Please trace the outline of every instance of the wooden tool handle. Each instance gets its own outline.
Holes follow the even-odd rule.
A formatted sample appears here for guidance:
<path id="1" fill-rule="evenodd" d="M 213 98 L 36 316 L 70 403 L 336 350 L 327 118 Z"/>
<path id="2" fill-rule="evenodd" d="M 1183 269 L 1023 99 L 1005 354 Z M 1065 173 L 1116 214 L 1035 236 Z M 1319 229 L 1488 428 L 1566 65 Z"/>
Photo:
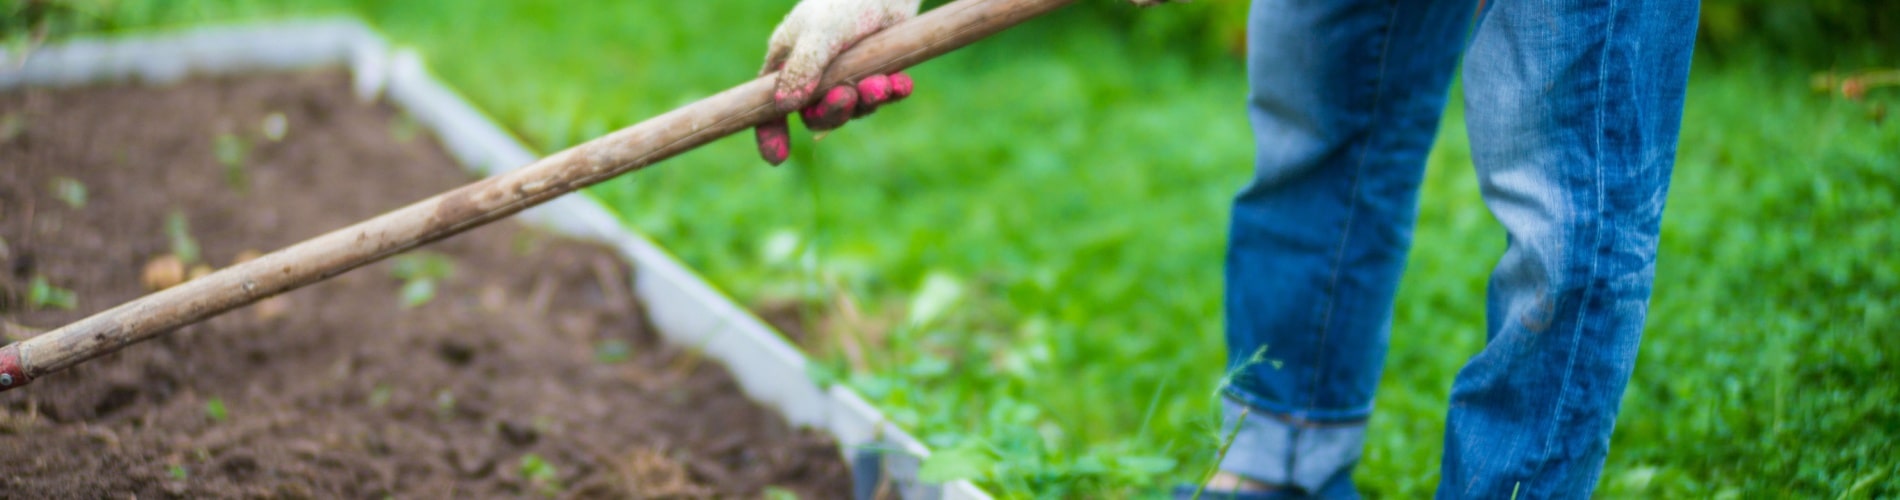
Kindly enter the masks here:
<path id="1" fill-rule="evenodd" d="M 574 191 L 647 166 L 772 119 L 774 75 L 766 75 L 726 91 L 548 157 L 519 170 L 479 181 L 107 310 L 23 342 L 0 348 L 0 391 L 15 388 L 50 373 L 259 300 L 320 281 L 407 250 L 474 228 Z M 827 87 L 870 75 L 892 73 L 968 45 L 993 34 L 1069 4 L 1075 0 L 962 0 L 939 7 L 862 41 L 835 60 L 821 84 Z"/>

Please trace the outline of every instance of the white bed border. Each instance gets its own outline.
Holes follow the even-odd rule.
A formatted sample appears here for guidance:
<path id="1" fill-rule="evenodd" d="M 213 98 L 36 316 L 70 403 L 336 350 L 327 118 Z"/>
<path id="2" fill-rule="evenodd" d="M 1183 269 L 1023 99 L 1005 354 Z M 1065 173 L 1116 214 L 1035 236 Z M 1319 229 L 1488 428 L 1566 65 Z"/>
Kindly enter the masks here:
<path id="1" fill-rule="evenodd" d="M 41 47 L 22 56 L 0 49 L 0 88 L 70 86 L 129 81 L 166 85 L 197 75 L 224 75 L 348 65 L 359 98 L 384 97 L 432 131 L 448 152 L 473 171 L 492 176 L 525 166 L 539 157 L 432 74 L 413 50 L 395 50 L 367 25 L 351 18 L 328 19 L 197 28 L 186 31 L 101 39 L 82 39 Z M 903 499 L 986 499 L 990 496 L 966 480 L 941 485 L 920 483 L 916 472 L 929 450 L 854 392 L 840 385 L 822 389 L 809 377 L 807 357 L 768 326 L 715 289 L 649 239 L 628 229 L 599 202 L 579 194 L 566 196 L 519 214 L 525 222 L 564 234 L 609 245 L 632 263 L 634 287 L 654 325 L 671 342 L 695 348 L 729 368 L 749 398 L 775 410 L 795 426 L 821 429 L 836 437 L 853 470 L 861 497 L 885 479 Z"/>

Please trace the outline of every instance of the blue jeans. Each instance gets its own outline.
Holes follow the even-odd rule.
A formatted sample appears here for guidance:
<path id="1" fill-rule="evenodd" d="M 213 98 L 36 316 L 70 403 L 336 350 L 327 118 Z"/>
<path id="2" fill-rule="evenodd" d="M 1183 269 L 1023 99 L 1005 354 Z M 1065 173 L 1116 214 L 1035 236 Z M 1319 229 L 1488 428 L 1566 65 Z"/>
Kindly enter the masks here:
<path id="1" fill-rule="evenodd" d="M 1661 215 L 1673 163 L 1698 10 L 1697 0 L 1495 0 L 1485 7 L 1473 0 L 1256 0 L 1249 20 L 1250 115 L 1257 144 L 1257 177 L 1234 201 L 1227 269 L 1227 331 L 1233 380 L 1226 393 L 1229 423 L 1248 410 L 1222 469 L 1320 497 L 1347 497 L 1387 347 L 1395 293 L 1411 240 L 1424 166 L 1461 53 L 1470 143 L 1485 202 L 1508 233 L 1508 247 L 1488 283 L 1487 344 L 1458 374 L 1452 389 L 1439 496 L 1483 498 L 1587 498 L 1601 473 L 1620 399 L 1633 368 L 1651 289 Z M 1247 363 L 1262 348 L 1279 363 Z"/>

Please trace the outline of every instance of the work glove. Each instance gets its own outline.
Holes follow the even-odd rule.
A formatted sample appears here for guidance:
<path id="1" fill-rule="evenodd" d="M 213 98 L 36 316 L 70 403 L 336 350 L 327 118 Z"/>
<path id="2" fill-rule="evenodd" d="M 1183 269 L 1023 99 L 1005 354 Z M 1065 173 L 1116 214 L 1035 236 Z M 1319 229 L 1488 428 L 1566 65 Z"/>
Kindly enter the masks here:
<path id="1" fill-rule="evenodd" d="M 774 99 L 780 114 L 797 111 L 808 129 L 822 131 L 838 128 L 853 118 L 870 114 L 879 106 L 909 96 L 913 82 L 904 74 L 876 75 L 826 90 L 821 98 L 817 94 L 819 81 L 833 60 L 856 43 L 877 32 L 910 19 L 918 13 L 921 0 L 802 0 L 784 19 L 771 37 L 761 75 L 777 72 Z M 782 117 L 756 127 L 755 134 L 760 154 L 770 164 L 779 165 L 791 154 L 788 121 Z"/>
<path id="2" fill-rule="evenodd" d="M 802 0 L 784 19 L 771 37 L 761 76 L 777 71 L 774 95 L 778 113 L 787 114 L 797 111 L 807 128 L 814 131 L 832 130 L 842 126 L 850 120 L 870 114 L 880 106 L 908 97 L 914 88 L 913 81 L 903 73 L 869 76 L 857 82 L 828 89 L 815 101 L 819 81 L 833 60 L 856 43 L 882 30 L 915 17 L 922 0 Z M 776 167 L 790 156 L 789 123 L 787 117 L 779 117 L 756 127 L 755 138 L 762 158 Z M 1136 6 L 1147 7 L 1181 0 L 1128 0 Z"/>

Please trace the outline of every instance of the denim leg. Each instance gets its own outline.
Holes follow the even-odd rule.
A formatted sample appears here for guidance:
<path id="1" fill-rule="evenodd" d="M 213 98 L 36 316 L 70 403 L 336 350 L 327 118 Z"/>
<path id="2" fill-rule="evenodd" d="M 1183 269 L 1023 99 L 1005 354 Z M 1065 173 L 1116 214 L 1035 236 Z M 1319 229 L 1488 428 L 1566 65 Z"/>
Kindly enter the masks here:
<path id="1" fill-rule="evenodd" d="M 1698 9 L 1696 0 L 1523 0 L 1497 3 L 1481 20 L 1464 63 L 1467 114 L 1474 159 L 1486 202 L 1508 233 L 1508 246 L 1489 283 L 1487 346 L 1462 369 L 1453 386 L 1439 493 L 1440 498 L 1584 498 L 1590 495 L 1603 465 L 1620 400 L 1632 371 L 1651 289 L 1661 215 L 1673 163 Z"/>
<path id="2" fill-rule="evenodd" d="M 1473 0 L 1257 0 L 1251 7 L 1248 69 L 1252 88 L 1249 111 L 1257 148 L 1256 178 L 1234 201 L 1227 266 L 1227 334 L 1232 381 L 1226 392 L 1230 423 L 1244 406 L 1250 413 L 1221 468 L 1257 480 L 1319 492 L 1336 477 L 1347 481 L 1362 449 L 1364 427 L 1386 350 L 1393 302 L 1416 218 L 1417 192 L 1446 97 L 1448 84 L 1476 9 Z"/>

